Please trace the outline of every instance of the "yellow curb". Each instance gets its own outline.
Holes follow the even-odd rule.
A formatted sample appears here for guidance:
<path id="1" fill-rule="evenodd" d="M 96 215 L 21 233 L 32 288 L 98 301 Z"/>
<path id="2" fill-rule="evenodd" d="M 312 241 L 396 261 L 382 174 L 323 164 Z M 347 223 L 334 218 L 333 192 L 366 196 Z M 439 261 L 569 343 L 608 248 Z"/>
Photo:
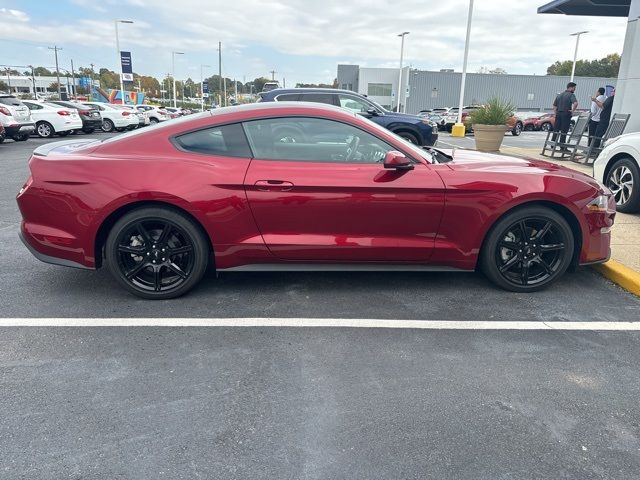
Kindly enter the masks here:
<path id="1" fill-rule="evenodd" d="M 599 271 L 602 275 L 635 295 L 640 296 L 640 273 L 614 260 L 609 260 L 608 262 L 598 265 L 594 265 L 594 268 Z"/>

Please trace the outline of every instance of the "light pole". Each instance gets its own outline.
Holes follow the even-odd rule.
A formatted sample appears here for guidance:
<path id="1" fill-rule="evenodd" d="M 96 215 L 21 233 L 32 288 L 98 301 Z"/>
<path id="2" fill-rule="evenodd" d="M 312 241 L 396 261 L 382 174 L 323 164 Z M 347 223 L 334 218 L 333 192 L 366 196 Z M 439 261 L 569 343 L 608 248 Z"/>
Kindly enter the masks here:
<path id="1" fill-rule="evenodd" d="M 201 111 L 204 111 L 204 100 L 203 73 L 203 68 L 211 68 L 211 66 L 209 65 L 201 65 L 200 68 L 201 77 L 200 75 L 201 85 Z"/>
<path id="2" fill-rule="evenodd" d="M 403 60 L 403 56 L 405 36 L 411 32 L 403 32 L 397 36 L 401 37 L 401 50 L 400 55 L 399 74 L 399 78 L 397 96 L 397 109 L 396 111 L 400 112 L 401 98 L 400 93 L 402 89 L 402 76 Z"/>
<path id="3" fill-rule="evenodd" d="M 114 20 L 116 40 L 117 58 L 118 63 L 120 66 L 120 82 L 122 99 L 122 104 L 125 105 L 125 96 L 123 75 L 122 66 L 121 56 L 119 42 L 119 38 L 118 25 L 119 23 L 128 24 L 133 24 L 134 22 L 130 20 L 121 20 L 118 19 Z"/>
<path id="4" fill-rule="evenodd" d="M 572 64 L 571 80 L 569 81 L 573 82 L 574 78 L 577 59 L 578 49 L 580 37 L 583 33 L 584 34 L 588 33 L 588 31 L 581 31 L 574 33 L 570 34 L 570 36 L 576 36 L 576 41 L 574 54 L 573 65 Z"/>
<path id="5" fill-rule="evenodd" d="M 470 37 L 473 9 L 473 4 L 474 0 L 469 0 L 469 6 L 465 46 L 461 84 L 459 100 L 459 105 L 457 123 L 452 128 L 452 136 L 464 137 L 465 133 L 465 127 L 462 123 L 462 113 L 463 107 L 465 86 Z"/>
<path id="6" fill-rule="evenodd" d="M 176 91 L 175 69 L 175 55 L 182 55 L 185 53 L 183 52 L 179 52 L 173 51 L 172 54 L 172 69 L 173 91 L 173 108 L 177 108 Z"/>

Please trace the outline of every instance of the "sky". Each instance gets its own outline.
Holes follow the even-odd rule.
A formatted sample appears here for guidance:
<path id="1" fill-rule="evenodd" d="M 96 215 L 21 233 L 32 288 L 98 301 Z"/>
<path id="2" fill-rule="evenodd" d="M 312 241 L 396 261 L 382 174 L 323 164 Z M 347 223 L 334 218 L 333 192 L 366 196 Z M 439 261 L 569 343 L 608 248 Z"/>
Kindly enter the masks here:
<path id="1" fill-rule="evenodd" d="M 371 67 L 399 67 L 400 33 L 408 30 L 404 52 L 405 64 L 420 69 L 437 70 L 444 68 L 462 69 L 468 0 L 321 0 L 224 0 L 0 0 L 0 65 L 39 65 L 51 68 L 55 65 L 53 51 L 47 48 L 56 45 L 63 49 L 59 53 L 60 67 L 70 70 L 72 59 L 75 66 L 118 68 L 114 27 L 114 18 L 133 20 L 134 24 L 122 24 L 119 29 L 121 50 L 131 51 L 134 72 L 161 78 L 171 71 L 171 51 L 185 52 L 176 56 L 176 78 L 199 81 L 202 64 L 205 76 L 218 72 L 218 42 L 222 41 L 223 75 L 241 80 L 271 75 L 270 70 L 276 70 L 275 78 L 291 87 L 297 83 L 332 83 L 339 63 L 348 63 Z M 476 0 L 472 26 L 469 59 L 469 72 L 478 71 L 481 67 L 505 69 L 508 73 L 545 75 L 547 67 L 555 61 L 573 58 L 575 39 L 570 33 L 583 30 L 590 31 L 580 39 L 579 59 L 595 59 L 622 50 L 627 19 L 540 15 L 535 11 L 548 0 Z"/>

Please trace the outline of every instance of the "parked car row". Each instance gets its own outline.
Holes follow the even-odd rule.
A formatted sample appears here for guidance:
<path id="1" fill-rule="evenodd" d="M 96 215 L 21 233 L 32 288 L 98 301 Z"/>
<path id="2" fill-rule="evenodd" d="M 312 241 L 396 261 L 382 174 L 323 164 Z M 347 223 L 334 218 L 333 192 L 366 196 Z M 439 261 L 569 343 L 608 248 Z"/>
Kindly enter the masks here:
<path id="1" fill-rule="evenodd" d="M 130 130 L 165 121 L 192 113 L 190 109 L 176 108 L 166 108 L 149 105 L 124 105 L 85 101 L 35 100 L 22 100 L 10 94 L 0 94 L 0 144 L 8 137 L 16 141 L 26 141 L 32 133 L 42 138 L 50 138 L 55 135 L 64 136 L 81 131 L 89 135 L 98 129 L 107 132 Z"/>

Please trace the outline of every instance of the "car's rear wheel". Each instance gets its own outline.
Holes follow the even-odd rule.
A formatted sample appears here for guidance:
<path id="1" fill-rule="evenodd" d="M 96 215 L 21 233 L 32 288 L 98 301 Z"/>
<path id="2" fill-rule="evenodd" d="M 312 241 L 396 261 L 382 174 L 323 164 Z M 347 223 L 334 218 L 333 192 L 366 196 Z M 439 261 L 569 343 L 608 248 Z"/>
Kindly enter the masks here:
<path id="1" fill-rule="evenodd" d="M 159 123 L 159 120 L 157 118 L 153 117 L 151 117 L 150 120 L 150 124 L 155 124 Z"/>
<path id="2" fill-rule="evenodd" d="M 571 228 L 563 217 L 553 210 L 543 207 L 532 206 L 518 209 L 506 215 L 496 223 L 486 239 L 481 254 L 480 265 L 486 276 L 503 289 L 518 292 L 528 292 L 543 289 L 552 283 L 565 273 L 572 260 L 574 248 L 574 238 Z"/>
<path id="3" fill-rule="evenodd" d="M 103 119 L 102 125 L 101 128 L 104 132 L 111 132 L 114 130 L 115 126 L 112 120 L 108 119 Z"/>
<path id="4" fill-rule="evenodd" d="M 552 127 L 551 123 L 546 122 L 541 125 L 541 130 L 547 132 L 551 130 L 552 128 Z"/>
<path id="5" fill-rule="evenodd" d="M 416 145 L 420 144 L 416 136 L 412 133 L 404 131 L 397 132 L 397 136 L 398 135 L 411 143 Z"/>
<path id="6" fill-rule="evenodd" d="M 173 298 L 183 295 L 197 284 L 204 274 L 208 264 L 209 256 L 208 243 L 201 230 L 192 220 L 174 210 L 156 207 L 137 209 L 125 215 L 117 221 L 109 233 L 105 246 L 105 262 L 108 269 L 120 285 L 135 295 L 148 299 L 164 299 Z"/>
<path id="7" fill-rule="evenodd" d="M 12 136 L 13 140 L 17 142 L 26 141 L 29 139 L 29 134 L 23 133 L 24 134 L 19 134 Z"/>
<path id="8" fill-rule="evenodd" d="M 606 182 L 607 187 L 611 190 L 615 198 L 617 210 L 624 213 L 634 213 L 640 210 L 640 170 L 635 162 L 629 158 L 619 158 L 612 166 L 607 175 Z"/>
<path id="9" fill-rule="evenodd" d="M 39 137 L 44 138 L 51 138 L 55 134 L 55 130 L 53 126 L 49 123 L 45 121 L 41 121 L 36 124 L 36 132 Z"/>

